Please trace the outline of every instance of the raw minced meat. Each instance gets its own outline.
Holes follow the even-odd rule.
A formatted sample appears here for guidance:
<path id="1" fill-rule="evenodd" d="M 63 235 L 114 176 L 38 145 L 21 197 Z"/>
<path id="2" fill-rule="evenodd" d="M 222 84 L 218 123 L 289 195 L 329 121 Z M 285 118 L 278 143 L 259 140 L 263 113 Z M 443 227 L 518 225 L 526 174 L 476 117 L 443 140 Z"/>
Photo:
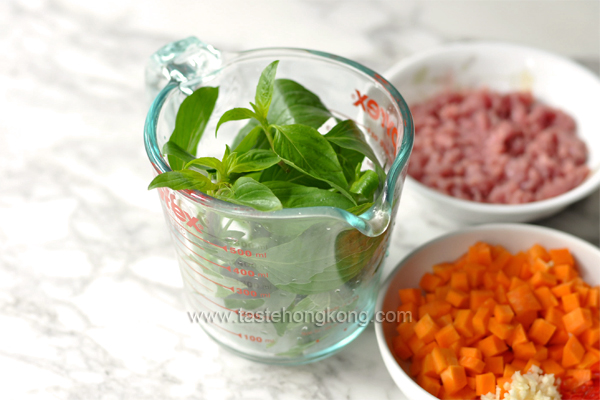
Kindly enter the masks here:
<path id="1" fill-rule="evenodd" d="M 446 194 L 462 199 L 490 203 L 516 204 L 542 200 L 562 194 L 581 184 L 588 174 L 586 144 L 576 136 L 576 124 L 572 117 L 560 110 L 544 105 L 527 92 L 514 92 L 503 94 L 484 89 L 459 92 L 443 92 L 424 102 L 410 106 L 416 129 L 414 148 L 409 166 L 410 176 L 428 186 Z"/>

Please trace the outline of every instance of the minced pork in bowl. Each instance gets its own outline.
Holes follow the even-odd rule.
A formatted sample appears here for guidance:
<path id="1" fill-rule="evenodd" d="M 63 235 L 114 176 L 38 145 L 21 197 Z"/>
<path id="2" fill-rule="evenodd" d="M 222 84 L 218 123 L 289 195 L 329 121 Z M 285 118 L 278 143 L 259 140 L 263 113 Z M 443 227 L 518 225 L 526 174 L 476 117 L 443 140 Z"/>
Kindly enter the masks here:
<path id="1" fill-rule="evenodd" d="M 573 139 L 570 152 L 580 154 L 587 146 L 587 175 L 579 168 L 578 172 L 581 183 L 564 193 L 545 199 L 516 204 L 505 204 L 468 200 L 450 195 L 427 186 L 412 177 L 407 177 L 407 193 L 415 193 L 430 210 L 462 222 L 471 223 L 498 222 L 522 222 L 536 220 L 556 213 L 572 203 L 589 195 L 600 185 L 600 81 L 597 76 L 583 67 L 563 57 L 540 50 L 512 44 L 488 42 L 470 42 L 444 45 L 406 58 L 388 70 L 385 76 L 400 90 L 409 105 L 422 103 L 444 91 L 487 90 L 493 93 L 530 92 L 534 100 L 556 109 L 573 118 L 577 139 Z M 415 125 L 419 125 L 419 113 L 413 113 Z M 411 162 L 416 162 L 418 155 L 414 151 Z"/>

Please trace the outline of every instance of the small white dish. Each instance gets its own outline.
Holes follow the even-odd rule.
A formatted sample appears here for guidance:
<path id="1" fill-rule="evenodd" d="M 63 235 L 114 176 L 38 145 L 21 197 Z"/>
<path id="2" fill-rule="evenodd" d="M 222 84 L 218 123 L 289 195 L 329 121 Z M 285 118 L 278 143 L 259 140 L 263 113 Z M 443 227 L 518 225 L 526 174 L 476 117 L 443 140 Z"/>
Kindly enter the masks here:
<path id="1" fill-rule="evenodd" d="M 523 222 L 535 220 L 555 214 L 570 204 L 587 196 L 600 186 L 600 79 L 590 71 L 569 59 L 537 49 L 506 43 L 484 42 L 468 42 L 443 45 L 414 55 L 404 59 L 389 69 L 384 75 L 400 92 L 408 104 L 425 100 L 443 89 L 486 88 L 503 92 L 519 90 L 530 90 L 535 97 L 549 105 L 561 109 L 574 117 L 578 127 L 578 135 L 586 143 L 589 152 L 588 165 L 591 171 L 589 177 L 577 187 L 556 197 L 541 201 L 516 205 L 490 204 L 458 199 L 430 188 L 409 177 L 406 182 L 407 194 L 415 192 L 431 212 L 436 212 L 458 221 L 469 223 L 504 222 Z"/>
<path id="2" fill-rule="evenodd" d="M 395 312 L 400 303 L 398 290 L 405 288 L 418 288 L 421 277 L 427 272 L 431 272 L 434 264 L 454 260 L 467 251 L 468 247 L 479 241 L 502 245 L 513 254 L 526 249 L 537 243 L 548 248 L 568 248 L 575 259 L 582 278 L 592 286 L 600 284 L 600 249 L 583 240 L 569 234 L 553 229 L 527 224 L 487 224 L 460 230 L 437 238 L 419 247 L 404 258 L 390 274 L 381 289 L 376 308 L 383 315 L 389 311 Z M 375 324 L 376 335 L 380 351 L 387 369 L 397 385 L 410 400 L 435 400 L 436 398 L 420 387 L 408 374 L 409 363 L 396 357 L 391 349 L 392 338 L 397 335 L 396 330 L 397 323 L 389 321 Z"/>

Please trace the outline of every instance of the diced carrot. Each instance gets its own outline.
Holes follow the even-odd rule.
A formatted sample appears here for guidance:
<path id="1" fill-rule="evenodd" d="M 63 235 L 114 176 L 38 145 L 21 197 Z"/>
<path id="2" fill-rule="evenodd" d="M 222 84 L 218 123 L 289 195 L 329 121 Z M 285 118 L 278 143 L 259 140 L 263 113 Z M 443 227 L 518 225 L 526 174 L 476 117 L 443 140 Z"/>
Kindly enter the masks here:
<path id="1" fill-rule="evenodd" d="M 577 369 L 588 369 L 593 365 L 597 363 L 600 359 L 600 358 L 596 353 L 588 351 L 584 355 L 581 361 L 577 366 Z"/>
<path id="2" fill-rule="evenodd" d="M 518 344 L 527 343 L 528 339 L 527 335 L 522 325 L 521 324 L 517 324 L 511 336 L 511 337 L 507 343 L 512 347 L 513 347 Z"/>
<path id="3" fill-rule="evenodd" d="M 472 347 L 462 347 L 460 350 L 459 355 L 462 357 L 470 357 L 482 359 L 482 355 L 479 349 Z"/>
<path id="4" fill-rule="evenodd" d="M 486 299 L 481 306 L 482 307 L 487 307 L 490 311 L 492 313 L 495 306 L 498 304 L 494 298 L 495 297 L 491 297 L 491 298 Z"/>
<path id="5" fill-rule="evenodd" d="M 438 299 L 437 298 L 435 294 L 436 293 L 427 293 L 425 296 L 425 303 L 430 303 Z"/>
<path id="6" fill-rule="evenodd" d="M 535 365 L 539 367 L 541 366 L 541 362 L 537 360 L 534 359 L 530 359 L 525 366 L 522 371 L 522 373 L 525 373 L 529 372 L 532 366 Z"/>
<path id="7" fill-rule="evenodd" d="M 579 337 L 580 340 L 583 345 L 591 346 L 595 344 L 597 344 L 600 339 L 600 328 L 596 327 L 584 331 Z"/>
<path id="8" fill-rule="evenodd" d="M 566 371 L 566 376 L 564 386 L 567 390 L 571 390 L 576 388 L 592 380 L 592 375 L 590 369 L 570 369 Z"/>
<path id="9" fill-rule="evenodd" d="M 439 379 L 433 377 L 427 376 L 423 376 L 419 378 L 417 383 L 426 391 L 430 393 L 432 396 L 437 397 L 440 391 L 441 387 L 440 382 L 439 384 Z"/>
<path id="10" fill-rule="evenodd" d="M 398 325 L 396 329 L 396 330 L 399 334 L 402 340 L 406 342 L 410 339 L 410 337 L 414 335 L 414 327 L 416 323 L 415 321 L 412 321 L 408 322 L 404 322 Z"/>
<path id="11" fill-rule="evenodd" d="M 504 369 L 504 358 L 501 356 L 496 356 L 492 357 L 486 358 L 485 363 L 485 370 L 486 372 L 490 372 L 498 376 L 502 376 Z"/>
<path id="12" fill-rule="evenodd" d="M 496 288 L 495 293 L 495 298 L 498 304 L 508 304 L 508 299 L 506 296 L 506 290 L 504 286 L 499 284 Z"/>
<path id="13" fill-rule="evenodd" d="M 463 366 L 451 365 L 442 372 L 440 376 L 445 390 L 448 394 L 452 394 L 457 392 L 461 389 L 467 385 L 466 374 Z"/>
<path id="14" fill-rule="evenodd" d="M 511 378 L 516 371 L 520 370 L 520 368 L 517 368 L 511 364 L 506 364 L 504 368 L 503 377 L 510 378 Z"/>
<path id="15" fill-rule="evenodd" d="M 494 335 L 491 335 L 478 342 L 477 347 L 482 353 L 486 357 L 490 357 L 495 356 L 504 352 L 508 348 L 504 342 L 500 339 Z"/>
<path id="16" fill-rule="evenodd" d="M 447 325 L 439 330 L 435 335 L 435 339 L 440 347 L 447 348 L 453 343 L 460 339 L 460 334 L 456 330 L 453 325 Z"/>
<path id="17" fill-rule="evenodd" d="M 551 291 L 548 286 L 543 286 L 534 290 L 534 294 L 544 309 L 547 309 L 551 307 L 560 305 L 558 301 Z"/>
<path id="18" fill-rule="evenodd" d="M 398 336 L 397 336 L 392 339 L 392 343 L 394 352 L 397 356 L 403 360 L 408 360 L 412 355 L 413 354 L 411 350 L 403 340 Z"/>
<path id="19" fill-rule="evenodd" d="M 552 272 L 557 278 L 560 282 L 568 282 L 575 278 L 577 274 L 572 266 L 565 264 L 560 265 L 555 265 L 551 270 Z"/>
<path id="20" fill-rule="evenodd" d="M 430 273 L 425 273 L 421 279 L 420 283 L 420 287 L 427 292 L 432 292 L 434 291 L 436 287 L 441 286 L 443 283 L 442 279 L 439 277 Z"/>
<path id="21" fill-rule="evenodd" d="M 501 354 L 502 358 L 503 357 L 505 365 L 511 363 L 514 359 L 514 353 L 510 350 L 508 350 Z"/>
<path id="22" fill-rule="evenodd" d="M 561 362 L 562 358 L 563 350 L 564 346 L 560 345 L 555 345 L 553 346 L 548 346 L 548 354 L 549 358 L 555 361 L 560 362 Z"/>
<path id="23" fill-rule="evenodd" d="M 581 362 L 585 352 L 585 349 L 575 336 L 571 336 L 565 345 L 563 351 L 562 364 L 563 368 L 569 368 L 574 366 Z"/>
<path id="24" fill-rule="evenodd" d="M 449 285 L 442 285 L 444 286 L 440 286 L 436 287 L 435 292 L 435 296 L 437 300 L 445 300 L 447 296 L 448 293 L 451 289 Z"/>
<path id="25" fill-rule="evenodd" d="M 429 343 L 435 339 L 435 335 L 440 329 L 433 319 L 429 314 L 427 314 L 417 322 L 414 327 L 414 331 L 417 336 L 421 340 L 425 343 Z"/>
<path id="26" fill-rule="evenodd" d="M 460 350 L 461 348 L 465 346 L 465 342 L 463 338 L 461 337 L 459 340 L 451 344 L 448 348 L 452 350 L 457 357 L 459 356 Z"/>
<path id="27" fill-rule="evenodd" d="M 467 309 L 468 310 L 458 310 L 458 311 L 454 320 L 454 327 L 460 334 L 466 338 L 470 338 L 473 336 L 474 332 L 473 324 L 472 323 L 474 315 L 472 311 Z"/>
<path id="28" fill-rule="evenodd" d="M 494 308 L 494 316 L 499 323 L 510 323 L 514 316 L 514 313 L 512 309 L 509 305 L 496 305 Z"/>
<path id="29" fill-rule="evenodd" d="M 526 282 L 515 276 L 511 278 L 511 282 L 509 287 L 508 290 L 509 291 L 513 290 L 519 287 L 520 286 L 526 286 L 527 284 Z"/>
<path id="30" fill-rule="evenodd" d="M 522 371 L 525 367 L 527 365 L 527 361 L 520 359 L 515 359 L 510 365 L 518 371 Z"/>
<path id="31" fill-rule="evenodd" d="M 413 358 L 416 359 L 420 359 L 424 357 L 428 354 L 432 352 L 434 348 L 438 347 L 437 343 L 434 341 L 431 342 L 421 347 L 415 352 L 414 351 Z"/>
<path id="32" fill-rule="evenodd" d="M 558 327 L 564 327 L 563 320 L 564 313 L 556 307 L 549 307 L 546 311 L 545 315 L 545 319 L 550 323 Z"/>
<path id="33" fill-rule="evenodd" d="M 528 332 L 528 338 L 535 343 L 542 345 L 546 345 L 551 338 L 555 331 L 556 327 L 545 320 L 538 317 L 533 323 Z"/>
<path id="34" fill-rule="evenodd" d="M 481 374 L 483 371 L 486 365 L 481 359 L 470 357 L 461 357 L 459 360 L 459 365 L 463 366 L 467 372 L 474 374 Z"/>
<path id="35" fill-rule="evenodd" d="M 480 264 L 484 266 L 489 266 L 492 262 L 491 248 L 488 243 L 479 242 L 471 246 L 470 245 L 467 255 L 467 263 L 473 263 Z"/>
<path id="36" fill-rule="evenodd" d="M 528 330 L 538 316 L 538 312 L 536 311 L 530 310 L 532 311 L 526 311 L 521 313 L 517 313 L 514 318 L 513 322 L 521 324 L 525 330 Z"/>
<path id="37" fill-rule="evenodd" d="M 451 314 L 446 314 L 440 317 L 435 320 L 436 324 L 441 328 L 447 325 L 449 325 L 453 323 L 453 320 Z"/>
<path id="38" fill-rule="evenodd" d="M 426 345 L 426 343 L 425 343 L 419 339 L 417 335 L 413 335 L 406 343 L 412 352 L 413 354 Z"/>
<path id="39" fill-rule="evenodd" d="M 534 244 L 529 250 L 528 248 L 527 255 L 530 263 L 531 265 L 536 258 L 541 258 L 542 260 L 547 262 L 551 260 L 551 256 L 550 255 L 544 247 L 538 244 Z"/>
<path id="40" fill-rule="evenodd" d="M 533 288 L 538 288 L 543 286 L 547 287 L 551 287 L 556 285 L 556 277 L 549 273 L 541 271 L 536 271 L 529 281 Z"/>
<path id="41" fill-rule="evenodd" d="M 507 324 L 502 324 L 498 322 L 496 318 L 491 318 L 488 324 L 488 328 L 490 332 L 499 338 L 505 341 L 510 338 L 514 329 L 513 325 Z"/>
<path id="42" fill-rule="evenodd" d="M 474 391 L 476 386 L 475 377 L 467 376 L 467 387 L 468 387 Z"/>
<path id="43" fill-rule="evenodd" d="M 490 265 L 490 269 L 495 271 L 502 270 L 509 263 L 512 258 L 512 255 L 507 250 L 503 249 L 502 249 L 497 256 L 493 259 L 491 264 Z"/>
<path id="44" fill-rule="evenodd" d="M 551 288 L 552 293 L 558 298 L 565 296 L 573 292 L 571 289 L 572 285 L 570 282 L 566 282 Z"/>
<path id="45" fill-rule="evenodd" d="M 415 303 L 408 303 L 404 304 L 401 304 L 397 309 L 398 312 L 405 313 L 407 314 L 410 313 L 410 315 L 416 316 L 417 315 L 418 307 Z"/>
<path id="46" fill-rule="evenodd" d="M 456 271 L 451 273 L 450 285 L 452 288 L 460 290 L 464 292 L 468 292 L 470 288 L 467 273 L 463 271 Z"/>
<path id="47" fill-rule="evenodd" d="M 476 311 L 483 305 L 486 300 L 494 298 L 494 292 L 487 290 L 472 290 L 470 293 L 470 308 L 472 311 Z"/>
<path id="48" fill-rule="evenodd" d="M 580 307 L 580 298 L 579 293 L 575 292 L 561 297 L 562 305 L 563 309 L 565 313 L 568 313 Z"/>
<path id="49" fill-rule="evenodd" d="M 568 340 L 570 336 L 568 332 L 562 327 L 558 327 L 555 332 L 554 334 L 548 343 L 550 345 L 564 345 Z"/>
<path id="50" fill-rule="evenodd" d="M 472 400 L 476 399 L 475 391 L 471 389 L 467 385 L 453 394 L 444 393 L 443 387 L 440 392 L 442 397 L 439 397 L 443 400 Z"/>
<path id="51" fill-rule="evenodd" d="M 540 258 L 536 258 L 531 265 L 530 270 L 534 275 L 538 272 L 544 272 L 548 271 L 549 267 L 549 265 L 544 261 Z M 553 275 L 554 280 L 556 279 Z"/>
<path id="52" fill-rule="evenodd" d="M 491 314 L 491 310 L 487 308 L 481 308 L 476 311 L 472 321 L 473 331 L 476 336 L 486 334 L 488 331 L 488 324 Z"/>
<path id="53" fill-rule="evenodd" d="M 433 271 L 435 275 L 441 278 L 444 284 L 448 282 L 449 282 L 452 271 L 456 268 L 455 267 L 454 265 L 450 263 L 441 263 L 443 264 L 438 264 L 433 266 Z"/>
<path id="54" fill-rule="evenodd" d="M 483 276 L 483 286 L 484 286 L 486 290 L 495 291 L 495 290 L 498 285 L 497 277 L 497 273 L 492 271 L 486 271 Z"/>
<path id="55" fill-rule="evenodd" d="M 541 367 L 545 374 L 554 374 L 555 377 L 559 378 L 563 376 L 565 372 L 565 370 L 559 363 L 552 359 L 548 359 L 543 361 L 542 360 Z"/>
<path id="56" fill-rule="evenodd" d="M 592 328 L 592 318 L 590 310 L 586 308 L 579 307 L 564 315 L 562 319 L 565 329 L 570 333 L 576 336 L 580 335 L 587 329 Z"/>
<path id="57" fill-rule="evenodd" d="M 524 281 L 528 281 L 533 275 L 533 273 L 531 269 L 531 264 L 527 262 L 526 262 L 521 269 L 520 273 L 518 277 L 522 280 Z"/>
<path id="58" fill-rule="evenodd" d="M 400 299 L 403 304 L 408 303 L 415 303 L 417 306 L 420 305 L 421 299 L 421 290 L 412 288 L 407 288 L 409 289 L 401 289 L 398 291 Z"/>
<path id="59" fill-rule="evenodd" d="M 411 360 L 410 366 L 409 369 L 409 374 L 412 378 L 413 377 L 417 376 L 421 371 L 422 367 L 423 359 L 419 359 L 421 360 Z"/>
<path id="60" fill-rule="evenodd" d="M 535 346 L 532 342 L 527 342 L 514 345 L 512 348 L 516 359 L 528 360 L 534 357 L 537 352 Z"/>
<path id="61" fill-rule="evenodd" d="M 570 266 L 574 266 L 574 260 L 569 250 L 565 248 L 561 249 L 550 249 L 548 252 L 554 265 L 566 264 Z"/>
<path id="62" fill-rule="evenodd" d="M 528 285 L 522 285 L 508 292 L 507 295 L 510 304 L 514 311 L 516 315 L 523 313 L 527 311 L 537 311 L 542 309 L 542 307 L 531 290 Z"/>
<path id="63" fill-rule="evenodd" d="M 457 289 L 450 289 L 446 296 L 445 301 L 457 308 L 465 308 L 469 303 L 469 294 Z"/>
<path id="64" fill-rule="evenodd" d="M 523 266 L 526 261 L 527 257 L 524 252 L 519 252 L 514 255 L 508 263 L 503 270 L 509 278 L 515 277 L 520 275 L 521 270 Z"/>
<path id="65" fill-rule="evenodd" d="M 579 295 L 579 299 L 581 306 L 586 306 L 587 298 L 590 289 L 586 286 L 575 286 L 576 291 Z"/>
<path id="66" fill-rule="evenodd" d="M 453 306 L 445 301 L 439 300 L 436 300 L 420 306 L 418 309 L 418 313 L 419 319 L 423 318 L 427 313 L 434 319 L 439 317 L 450 312 Z"/>
<path id="67" fill-rule="evenodd" d="M 451 365 L 459 365 L 457 358 L 453 351 L 449 349 L 439 348 L 441 347 L 437 347 L 433 349 L 431 354 L 432 356 L 437 374 L 441 374 L 441 372 Z"/>
<path id="68" fill-rule="evenodd" d="M 439 375 L 436 370 L 435 364 L 431 353 L 429 353 L 423 358 L 421 370 L 421 375 L 437 378 Z"/>
<path id="69" fill-rule="evenodd" d="M 497 380 L 497 385 L 500 389 L 500 394 L 499 398 L 504 400 L 505 395 L 508 391 L 504 388 L 509 386 L 512 381 L 512 377 L 498 377 Z M 508 386 L 505 384 L 509 384 Z"/>
<path id="70" fill-rule="evenodd" d="M 535 360 L 542 361 L 548 359 L 548 348 L 542 345 L 536 344 L 535 347 L 537 352 L 536 353 L 534 357 Z"/>
<path id="71" fill-rule="evenodd" d="M 597 288 L 593 288 L 589 290 L 586 302 L 586 306 L 590 308 L 595 308 L 597 309 L 600 305 L 600 290 Z"/>
<path id="72" fill-rule="evenodd" d="M 484 374 L 476 375 L 476 395 L 478 396 L 485 395 L 489 393 L 495 394 L 496 390 L 496 376 L 492 373 L 488 373 Z"/>

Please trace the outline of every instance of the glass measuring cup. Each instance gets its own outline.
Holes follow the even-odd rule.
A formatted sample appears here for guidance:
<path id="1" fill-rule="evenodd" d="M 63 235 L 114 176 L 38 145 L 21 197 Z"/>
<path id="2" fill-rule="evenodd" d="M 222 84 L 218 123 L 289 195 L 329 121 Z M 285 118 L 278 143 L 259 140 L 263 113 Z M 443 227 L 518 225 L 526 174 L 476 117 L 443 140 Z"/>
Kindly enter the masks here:
<path id="1" fill-rule="evenodd" d="M 282 48 L 263 49 L 234 53 L 223 53 L 195 38 L 188 38 L 165 46 L 152 56 L 146 70 L 147 89 L 154 99 L 147 116 L 144 134 L 146 150 L 156 175 L 171 170 L 161 150 L 173 131 L 176 112 L 185 97 L 200 86 L 219 86 L 219 98 L 198 148 L 198 156 L 221 156 L 245 122 L 223 124 L 217 138 L 213 135 L 218 120 L 225 110 L 246 105 L 253 100 L 258 78 L 263 68 L 274 60 L 280 60 L 276 77 L 293 79 L 316 94 L 337 118 L 354 120 L 361 128 L 387 174 L 387 179 L 380 185 L 372 208 L 358 216 L 334 207 L 312 207 L 263 212 L 215 199 L 199 191 L 158 189 L 165 217 L 176 251 L 189 307 L 188 316 L 200 325 L 211 338 L 233 352 L 252 360 L 276 364 L 301 364 L 325 358 L 353 340 L 372 320 L 382 265 L 406 173 L 414 132 L 409 109 L 396 89 L 376 73 L 352 61 L 319 51 Z"/>

